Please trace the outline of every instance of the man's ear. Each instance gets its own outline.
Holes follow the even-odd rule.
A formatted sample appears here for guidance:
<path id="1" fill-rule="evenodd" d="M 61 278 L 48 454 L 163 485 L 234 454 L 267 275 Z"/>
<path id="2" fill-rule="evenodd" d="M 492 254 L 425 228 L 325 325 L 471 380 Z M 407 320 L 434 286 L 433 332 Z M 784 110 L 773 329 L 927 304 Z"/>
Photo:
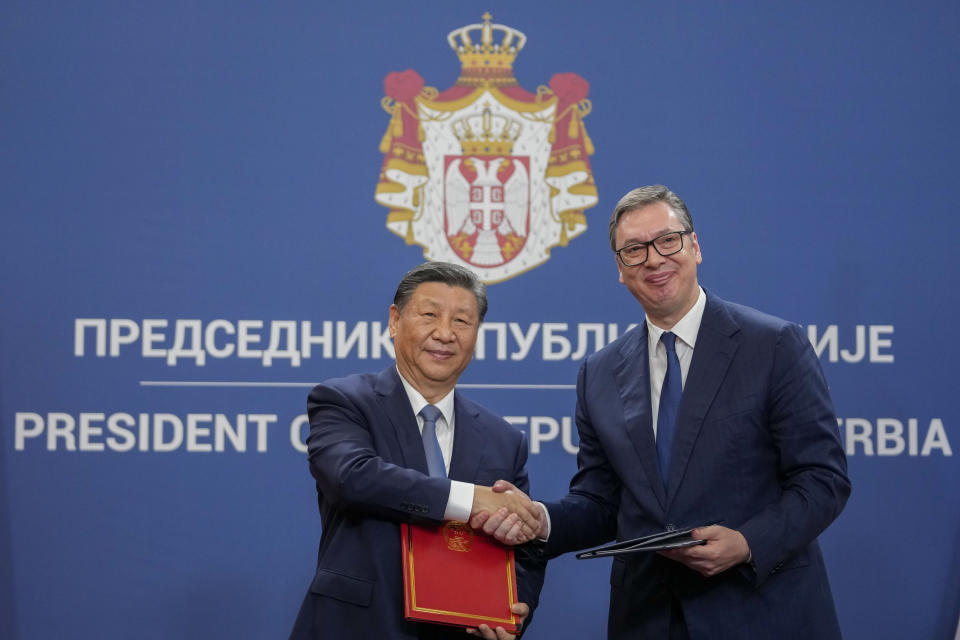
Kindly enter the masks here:
<path id="1" fill-rule="evenodd" d="M 395 304 L 391 304 L 389 311 L 389 319 L 388 324 L 390 337 L 393 338 L 398 330 L 398 325 L 400 318 L 400 312 L 398 308 Z"/>

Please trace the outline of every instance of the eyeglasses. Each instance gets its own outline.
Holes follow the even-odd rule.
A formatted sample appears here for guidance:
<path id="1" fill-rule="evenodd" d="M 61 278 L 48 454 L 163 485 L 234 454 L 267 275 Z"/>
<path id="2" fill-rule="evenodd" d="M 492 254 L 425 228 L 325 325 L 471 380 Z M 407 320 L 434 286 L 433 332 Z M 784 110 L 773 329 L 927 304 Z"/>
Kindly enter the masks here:
<path id="1" fill-rule="evenodd" d="M 685 230 L 669 232 L 661 235 L 648 242 L 639 242 L 627 245 L 615 252 L 624 266 L 639 266 L 646 262 L 649 254 L 648 247 L 652 245 L 659 255 L 666 257 L 677 253 L 683 249 L 683 236 L 692 232 Z"/>

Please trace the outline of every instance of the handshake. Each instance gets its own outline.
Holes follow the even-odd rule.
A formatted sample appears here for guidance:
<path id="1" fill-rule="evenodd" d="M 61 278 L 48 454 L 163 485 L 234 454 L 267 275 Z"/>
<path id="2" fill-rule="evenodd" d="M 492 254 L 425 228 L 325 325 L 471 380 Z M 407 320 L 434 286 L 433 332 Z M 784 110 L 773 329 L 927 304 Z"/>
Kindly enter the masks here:
<path id="1" fill-rule="evenodd" d="M 546 517 L 541 506 L 531 501 L 529 497 L 506 480 L 499 480 L 491 487 L 475 485 L 472 509 L 469 523 L 471 527 L 492 536 L 502 543 L 510 545 L 521 544 L 546 535 Z"/>

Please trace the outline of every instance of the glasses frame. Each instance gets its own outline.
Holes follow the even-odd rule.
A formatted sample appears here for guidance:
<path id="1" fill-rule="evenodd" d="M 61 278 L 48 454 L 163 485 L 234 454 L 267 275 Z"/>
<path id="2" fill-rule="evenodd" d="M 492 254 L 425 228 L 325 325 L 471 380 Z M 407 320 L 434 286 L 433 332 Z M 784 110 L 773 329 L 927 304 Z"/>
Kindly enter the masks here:
<path id="1" fill-rule="evenodd" d="M 649 258 L 649 249 L 652 245 L 654 249 L 660 256 L 665 257 L 678 253 L 684 249 L 683 235 L 692 234 L 692 230 L 677 230 L 664 233 L 647 242 L 633 242 L 614 251 L 622 264 L 627 267 L 639 266 L 644 264 Z M 658 249 L 655 243 L 660 239 L 666 236 L 674 234 L 679 234 L 680 238 L 680 244 L 677 250 L 665 254 Z M 624 258 L 621 252 L 629 248 L 637 247 L 642 245 L 646 250 L 646 256 L 642 261 L 632 264 L 627 262 Z"/>

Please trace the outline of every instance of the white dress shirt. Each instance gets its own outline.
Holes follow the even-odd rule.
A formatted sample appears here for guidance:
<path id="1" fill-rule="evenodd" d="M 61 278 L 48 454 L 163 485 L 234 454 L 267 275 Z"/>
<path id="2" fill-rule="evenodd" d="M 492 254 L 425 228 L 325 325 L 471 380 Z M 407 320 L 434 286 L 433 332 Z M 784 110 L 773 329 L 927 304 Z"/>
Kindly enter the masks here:
<path id="1" fill-rule="evenodd" d="M 448 394 L 434 404 L 441 412 L 441 416 L 436 423 L 436 433 L 442 453 L 445 468 L 449 474 L 450 463 L 452 456 L 455 426 L 454 403 L 454 390 L 451 390 Z M 472 510 L 474 493 L 474 484 L 451 480 L 451 485 L 443 520 L 456 520 L 464 522 L 468 522 Z M 398 369 L 398 373 L 402 382 L 422 435 L 424 419 L 419 415 L 421 410 L 430 403 L 405 379 Z"/>

